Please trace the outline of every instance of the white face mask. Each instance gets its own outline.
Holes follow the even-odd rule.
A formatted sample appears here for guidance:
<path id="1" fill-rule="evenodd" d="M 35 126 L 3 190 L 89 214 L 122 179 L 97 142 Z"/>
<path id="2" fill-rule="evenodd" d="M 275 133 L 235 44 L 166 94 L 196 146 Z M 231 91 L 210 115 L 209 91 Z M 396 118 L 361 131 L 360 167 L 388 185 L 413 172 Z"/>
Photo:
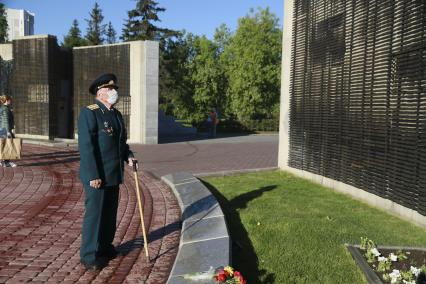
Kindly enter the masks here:
<path id="1" fill-rule="evenodd" d="M 118 94 L 117 90 L 113 89 L 112 89 L 107 92 L 108 98 L 107 100 L 109 104 L 113 105 L 117 103 L 118 99 Z"/>

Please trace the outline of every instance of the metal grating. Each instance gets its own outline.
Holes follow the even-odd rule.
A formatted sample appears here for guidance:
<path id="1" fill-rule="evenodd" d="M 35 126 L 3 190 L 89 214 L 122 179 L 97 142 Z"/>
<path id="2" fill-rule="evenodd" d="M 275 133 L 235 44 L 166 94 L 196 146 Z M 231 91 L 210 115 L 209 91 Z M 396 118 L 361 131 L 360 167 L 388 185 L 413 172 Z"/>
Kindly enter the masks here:
<path id="1" fill-rule="evenodd" d="M 407 0 L 403 1 L 387 0 L 354 1 L 346 0 L 324 0 L 316 1 L 296 0 L 294 8 L 290 112 L 290 143 L 289 166 L 338 180 L 392 200 L 426 215 L 426 22 L 426 2 L 421 0 Z"/>
<path id="2" fill-rule="evenodd" d="M 0 57 L 0 95 L 10 95 L 10 77 L 12 69 L 12 62 L 13 61 L 9 60 L 8 61 L 4 60 Z"/>
<path id="3" fill-rule="evenodd" d="M 14 101 L 13 106 L 15 117 L 16 133 L 54 137 L 68 137 L 71 127 L 71 121 L 57 119 L 64 115 L 58 111 L 58 107 L 63 105 L 71 100 L 70 91 L 68 96 L 64 95 L 67 91 L 60 87 L 66 82 L 69 82 L 71 72 L 67 71 L 71 69 L 71 53 L 60 49 L 54 36 L 34 38 L 13 41 L 13 60 L 10 84 L 10 93 Z M 71 107 L 68 111 L 69 115 L 71 114 Z"/>
<path id="4" fill-rule="evenodd" d="M 77 122 L 79 113 L 81 108 L 94 103 L 94 96 L 90 94 L 88 90 L 91 83 L 100 75 L 104 73 L 113 73 L 117 76 L 120 100 L 116 107 L 122 113 L 127 129 L 129 129 L 130 123 L 131 97 L 130 99 L 130 44 L 123 44 L 121 45 L 110 45 L 95 47 L 73 49 L 74 81 L 74 119 L 75 133 L 77 133 Z"/>

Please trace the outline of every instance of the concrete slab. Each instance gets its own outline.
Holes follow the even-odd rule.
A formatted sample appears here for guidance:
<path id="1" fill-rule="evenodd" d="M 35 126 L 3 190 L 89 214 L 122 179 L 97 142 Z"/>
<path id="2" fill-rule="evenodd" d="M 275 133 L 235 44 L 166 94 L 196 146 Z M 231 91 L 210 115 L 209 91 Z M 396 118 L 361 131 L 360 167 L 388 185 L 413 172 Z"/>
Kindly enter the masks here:
<path id="1" fill-rule="evenodd" d="M 182 234 L 181 245 L 189 243 L 221 238 L 229 237 L 228 231 L 226 225 L 225 219 L 222 215 L 217 217 L 209 218 L 204 218 L 200 220 L 192 221 L 188 221 L 184 223 L 182 230 Z"/>
<path id="2" fill-rule="evenodd" d="M 186 244 L 180 248 L 174 267 L 171 274 L 173 276 L 188 274 L 190 273 L 208 271 L 212 267 L 216 268 L 221 266 L 225 266 L 229 265 L 230 253 L 229 246 L 230 248 L 230 239 L 226 237 L 225 238 Z"/>
<path id="3" fill-rule="evenodd" d="M 184 207 L 182 215 L 182 220 L 186 221 L 195 220 L 199 220 L 205 218 L 209 218 L 213 217 L 224 216 L 222 211 L 214 196 L 210 195 L 188 206 Z"/>

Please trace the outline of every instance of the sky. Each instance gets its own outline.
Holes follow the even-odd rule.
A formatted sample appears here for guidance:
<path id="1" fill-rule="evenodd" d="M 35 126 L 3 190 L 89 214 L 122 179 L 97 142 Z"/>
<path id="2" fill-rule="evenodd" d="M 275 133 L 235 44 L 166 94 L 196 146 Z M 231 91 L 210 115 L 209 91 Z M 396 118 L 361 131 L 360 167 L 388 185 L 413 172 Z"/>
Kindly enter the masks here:
<path id="1" fill-rule="evenodd" d="M 197 35 L 205 35 L 212 40 L 215 29 L 224 23 L 234 32 L 238 23 L 238 19 L 248 14 L 250 8 L 264 8 L 269 7 L 270 11 L 278 17 L 282 26 L 284 0 L 157 0 L 159 7 L 163 7 L 167 10 L 159 14 L 161 22 L 157 24 L 158 26 L 176 30 L 185 30 Z M 64 37 L 68 32 L 74 19 L 78 20 L 83 35 L 85 34 L 87 26 L 85 19 L 89 19 L 89 13 L 94 6 L 95 0 L 0 0 L 7 8 L 24 9 L 35 14 L 35 34 L 49 34 L 57 36 L 58 41 L 62 41 Z M 127 18 L 127 11 L 135 7 L 136 0 L 98 0 L 104 16 L 104 23 L 111 22 L 118 35 L 121 35 L 122 28 L 124 23 Z"/>

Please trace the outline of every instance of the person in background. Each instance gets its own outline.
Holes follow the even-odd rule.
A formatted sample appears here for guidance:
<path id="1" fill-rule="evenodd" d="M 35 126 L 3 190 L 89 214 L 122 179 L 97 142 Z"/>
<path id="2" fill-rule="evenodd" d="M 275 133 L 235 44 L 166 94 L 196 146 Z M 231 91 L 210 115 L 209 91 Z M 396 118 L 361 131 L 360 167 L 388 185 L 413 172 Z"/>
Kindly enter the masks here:
<path id="1" fill-rule="evenodd" d="M 210 111 L 208 119 L 209 127 L 209 137 L 211 138 L 215 138 L 216 136 L 216 131 L 217 125 L 219 121 L 218 120 L 217 113 L 215 108 L 212 108 L 211 113 Z"/>
<path id="2" fill-rule="evenodd" d="M 2 95 L 4 96 L 0 96 L 0 138 L 14 138 L 14 117 L 13 113 L 11 109 L 12 99 L 11 97 L 7 95 Z M 6 167 L 15 167 L 18 166 L 14 163 L 8 160 L 1 160 L 0 162 L 1 166 Z"/>

